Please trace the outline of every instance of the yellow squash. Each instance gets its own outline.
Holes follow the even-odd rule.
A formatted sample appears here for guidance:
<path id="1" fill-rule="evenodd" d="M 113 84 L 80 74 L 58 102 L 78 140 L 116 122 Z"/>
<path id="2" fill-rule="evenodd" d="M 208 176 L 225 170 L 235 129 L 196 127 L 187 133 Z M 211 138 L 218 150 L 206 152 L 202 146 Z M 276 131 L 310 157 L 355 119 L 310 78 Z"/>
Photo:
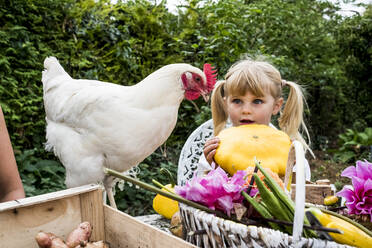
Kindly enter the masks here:
<path id="1" fill-rule="evenodd" d="M 157 194 L 153 200 L 153 209 L 159 214 L 163 216 L 168 219 L 171 219 L 174 214 L 178 211 L 179 211 L 178 202 L 176 201 L 166 197 L 159 194 Z M 174 186 L 173 188 L 171 184 L 166 184 L 165 187 L 166 188 L 174 193 Z M 162 191 L 167 191 L 167 190 L 163 188 Z"/>
<path id="2" fill-rule="evenodd" d="M 238 170 L 243 170 L 250 166 L 254 167 L 255 163 L 254 158 L 261 162 L 262 166 L 270 169 L 281 176 L 284 176 L 291 142 L 289 136 L 284 132 L 265 125 L 251 124 L 253 125 L 244 125 L 237 127 L 232 127 L 221 131 L 218 136 L 220 139 L 220 144 L 214 157 L 215 161 L 227 172 L 232 175 Z"/>
<path id="3" fill-rule="evenodd" d="M 337 217 L 323 212 L 319 209 L 315 208 L 311 208 L 306 211 L 311 211 L 317 218 L 322 225 L 329 228 L 335 228 L 343 231 L 345 233 L 339 234 L 330 232 L 329 234 L 336 242 L 362 248 L 368 248 L 372 247 L 372 237 L 354 225 L 348 222 Z"/>
<path id="4" fill-rule="evenodd" d="M 331 195 L 324 198 L 324 205 L 325 205 L 329 206 L 334 204 L 338 202 L 338 197 L 334 195 Z"/>

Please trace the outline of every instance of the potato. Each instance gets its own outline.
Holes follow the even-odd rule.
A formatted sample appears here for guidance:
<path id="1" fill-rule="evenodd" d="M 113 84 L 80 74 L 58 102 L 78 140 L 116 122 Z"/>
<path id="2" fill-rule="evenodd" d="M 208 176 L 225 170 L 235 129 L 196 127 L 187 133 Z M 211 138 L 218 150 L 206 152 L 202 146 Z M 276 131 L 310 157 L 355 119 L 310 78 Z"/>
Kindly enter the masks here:
<path id="1" fill-rule="evenodd" d="M 52 233 L 40 232 L 36 235 L 36 237 L 35 238 L 40 248 L 69 248 L 61 238 Z"/>
<path id="2" fill-rule="evenodd" d="M 92 232 L 92 228 L 90 223 L 88 222 L 84 222 L 80 224 L 79 225 L 79 226 L 69 234 L 66 240 L 66 244 L 71 248 L 74 248 L 79 245 L 84 245 L 88 242 Z"/>
<path id="3" fill-rule="evenodd" d="M 87 248 L 108 248 L 110 247 L 106 244 L 101 240 L 101 241 L 94 242 L 90 242 L 85 245 L 80 245 L 74 248 L 84 248 L 82 247 Z"/>
<path id="4" fill-rule="evenodd" d="M 56 237 L 52 239 L 52 243 L 50 247 L 51 248 L 69 248 L 66 244 L 62 239 L 63 238 L 57 237 Z"/>
<path id="5" fill-rule="evenodd" d="M 47 248 L 51 247 L 52 241 L 52 236 L 56 236 L 54 234 L 50 233 L 43 232 L 39 232 L 35 237 L 37 243 L 40 248 Z"/>
<path id="6" fill-rule="evenodd" d="M 184 237 L 182 221 L 181 216 L 179 211 L 173 215 L 171 219 L 171 223 L 170 230 L 172 234 L 183 239 Z"/>

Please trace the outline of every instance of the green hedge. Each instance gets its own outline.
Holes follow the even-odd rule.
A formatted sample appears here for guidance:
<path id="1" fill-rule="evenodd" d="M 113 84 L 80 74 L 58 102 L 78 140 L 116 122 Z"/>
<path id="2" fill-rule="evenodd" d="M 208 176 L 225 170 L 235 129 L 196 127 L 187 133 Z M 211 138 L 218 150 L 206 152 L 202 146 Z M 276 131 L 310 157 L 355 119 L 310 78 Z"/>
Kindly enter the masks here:
<path id="1" fill-rule="evenodd" d="M 56 56 L 69 74 L 76 78 L 98 79 L 124 85 L 133 85 L 155 70 L 168 63 L 185 62 L 201 67 L 207 61 L 217 67 L 221 79 L 231 64 L 244 56 L 267 55 L 279 69 L 285 79 L 296 81 L 306 87 L 309 110 L 306 117 L 316 149 L 325 143 L 336 144 L 338 134 L 356 125 L 361 129 L 371 125 L 371 44 L 371 8 L 362 16 L 343 18 L 336 13 L 337 7 L 327 2 L 300 0 L 296 1 L 274 0 L 250 1 L 207 1 L 191 0 L 175 14 L 169 12 L 163 2 L 156 5 L 149 1 L 141 0 L 115 4 L 108 0 L 96 2 L 92 0 L 73 1 L 69 0 L 54 1 L 50 0 L 12 0 L 0 2 L 0 103 L 4 112 L 24 185 L 28 196 L 35 195 L 64 188 L 64 169 L 52 154 L 44 151 L 45 127 L 41 78 L 45 56 Z M 177 125 L 168 142 L 142 163 L 140 178 L 149 182 L 153 177 L 166 184 L 166 179 L 158 174 L 158 168 L 166 167 L 175 173 L 179 152 L 188 135 L 199 125 L 211 117 L 209 108 L 201 99 L 194 102 L 184 101 L 181 106 Z M 128 186 L 116 195 L 120 208 L 135 215 L 150 212 L 151 194 Z"/>

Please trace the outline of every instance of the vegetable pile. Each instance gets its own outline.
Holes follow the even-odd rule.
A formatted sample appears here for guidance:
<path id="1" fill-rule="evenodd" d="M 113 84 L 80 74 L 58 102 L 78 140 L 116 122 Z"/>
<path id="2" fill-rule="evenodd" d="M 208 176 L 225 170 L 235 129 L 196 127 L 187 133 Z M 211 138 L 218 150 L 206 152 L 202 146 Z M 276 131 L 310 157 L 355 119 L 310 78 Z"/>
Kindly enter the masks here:
<path id="1" fill-rule="evenodd" d="M 40 231 L 35 237 L 37 243 L 40 248 L 83 248 L 81 247 L 90 248 L 108 248 L 108 246 L 104 241 L 91 242 L 89 241 L 92 231 L 92 225 L 88 222 L 83 222 L 68 235 L 65 241 L 60 237 L 53 233 Z"/>
<path id="2" fill-rule="evenodd" d="M 251 219 L 255 220 L 260 225 L 268 225 L 270 228 L 284 232 L 292 235 L 292 231 L 295 211 L 295 204 L 285 192 L 276 173 L 270 172 L 258 163 L 256 163 L 258 171 L 254 171 L 250 169 L 243 171 L 239 171 L 230 178 L 220 167 L 213 170 L 207 175 L 203 177 L 195 177 L 184 186 L 176 186 L 176 192 L 185 198 L 195 202 L 198 202 L 212 209 L 221 210 L 229 215 L 234 212 L 236 203 L 243 204 L 246 208 L 253 207 L 256 213 L 252 214 L 248 214 L 249 210 L 242 214 L 243 218 L 238 218 L 238 213 L 236 213 L 236 219 L 242 223 Z M 329 211 L 313 207 L 305 208 L 305 212 L 310 212 L 319 222 L 322 227 L 317 227 L 311 226 L 305 214 L 304 221 L 304 225 L 303 236 L 309 238 L 319 238 L 325 232 L 329 232 L 329 240 L 333 240 L 339 243 L 351 245 L 359 247 L 369 247 L 372 242 L 372 233 L 362 226 L 345 217 Z M 250 189 L 252 176 L 258 190 Z M 240 193 L 247 200 L 248 204 L 238 197 Z"/>
<path id="3" fill-rule="evenodd" d="M 253 176 L 257 185 L 260 195 L 260 199 L 251 197 L 243 191 L 242 194 L 246 199 L 256 210 L 262 217 L 269 219 L 275 219 L 289 222 L 293 222 L 294 218 L 295 210 L 295 206 L 294 202 L 290 199 L 284 191 L 270 175 L 266 171 L 258 162 L 256 165 L 261 172 L 265 177 L 262 181 L 256 173 Z M 280 226 L 275 223 L 269 222 L 271 228 L 292 234 L 292 226 Z M 303 236 L 308 237 L 315 237 L 317 236 L 315 232 L 311 230 L 304 230 Z M 304 224 L 310 224 L 305 215 Z M 266 183 L 267 187 L 264 187 Z"/>

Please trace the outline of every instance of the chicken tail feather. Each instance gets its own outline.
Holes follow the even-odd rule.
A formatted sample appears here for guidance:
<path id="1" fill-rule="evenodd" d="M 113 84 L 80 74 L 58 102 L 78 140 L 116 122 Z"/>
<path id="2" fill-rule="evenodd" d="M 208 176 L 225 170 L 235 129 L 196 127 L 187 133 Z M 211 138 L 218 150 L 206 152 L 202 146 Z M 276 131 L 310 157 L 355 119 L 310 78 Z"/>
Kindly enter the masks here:
<path id="1" fill-rule="evenodd" d="M 42 73 L 42 81 L 44 85 L 46 83 L 51 79 L 61 75 L 68 75 L 55 57 L 47 57 L 44 61 L 44 67 L 45 69 Z"/>

